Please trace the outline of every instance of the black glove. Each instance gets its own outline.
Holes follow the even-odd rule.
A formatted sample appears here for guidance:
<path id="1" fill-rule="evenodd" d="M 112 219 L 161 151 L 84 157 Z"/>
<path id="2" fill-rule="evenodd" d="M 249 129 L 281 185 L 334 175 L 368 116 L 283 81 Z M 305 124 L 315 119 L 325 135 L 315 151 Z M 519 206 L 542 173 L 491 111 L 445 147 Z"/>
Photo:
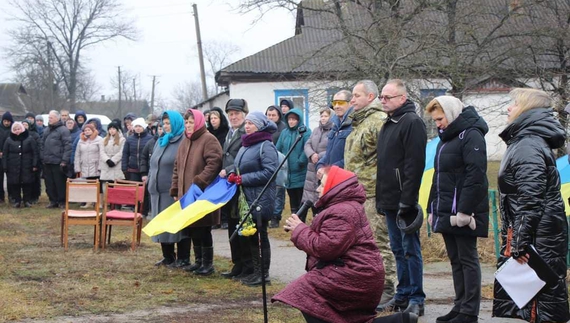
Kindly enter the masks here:
<path id="1" fill-rule="evenodd" d="M 109 167 L 113 167 L 117 165 L 110 159 L 109 158 L 106 162 Z"/>
<path id="2" fill-rule="evenodd" d="M 416 217 L 418 213 L 417 207 L 401 203 L 399 205 L 398 216 L 405 221 L 408 226 L 412 224 Z"/>
<path id="3" fill-rule="evenodd" d="M 60 169 L 62 173 L 67 174 L 68 170 L 68 166 L 67 165 L 65 162 L 61 162 L 63 163 L 60 163 Z"/>

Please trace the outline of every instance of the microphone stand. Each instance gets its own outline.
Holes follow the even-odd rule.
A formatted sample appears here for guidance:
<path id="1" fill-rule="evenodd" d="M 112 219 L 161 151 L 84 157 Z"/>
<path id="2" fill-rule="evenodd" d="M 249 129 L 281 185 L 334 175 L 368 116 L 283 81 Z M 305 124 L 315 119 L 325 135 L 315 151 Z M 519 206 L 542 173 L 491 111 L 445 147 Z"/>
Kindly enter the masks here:
<path id="1" fill-rule="evenodd" d="M 237 236 L 239 231 L 247 220 L 249 216 L 252 216 L 252 212 L 254 209 L 259 212 L 262 207 L 259 203 L 259 201 L 270 185 L 275 179 L 279 171 L 287 160 L 298 143 L 299 143 L 307 129 L 304 125 L 298 126 L 298 135 L 295 141 L 283 160 L 278 166 L 260 193 L 252 203 L 245 217 L 244 218 L 230 237 L 229 241 L 234 240 Z M 258 249 L 260 260 L 261 275 L 262 297 L 263 303 L 264 323 L 268 323 L 267 297 L 265 277 L 264 258 L 262 250 L 262 240 L 260 236 L 260 229 L 262 226 L 262 220 L 260 215 L 256 222 L 259 245 Z"/>

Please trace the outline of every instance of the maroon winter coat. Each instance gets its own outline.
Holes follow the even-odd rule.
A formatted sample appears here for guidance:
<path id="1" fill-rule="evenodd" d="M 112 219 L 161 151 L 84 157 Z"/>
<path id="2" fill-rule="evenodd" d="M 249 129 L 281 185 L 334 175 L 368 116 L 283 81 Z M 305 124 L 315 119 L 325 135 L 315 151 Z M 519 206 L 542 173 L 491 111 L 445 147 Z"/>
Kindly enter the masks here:
<path id="1" fill-rule="evenodd" d="M 297 248 L 306 252 L 308 256 L 306 267 L 308 272 L 290 284 L 283 290 L 273 297 L 271 301 L 280 301 L 296 308 L 314 317 L 330 322 L 371 322 L 376 315 L 375 309 L 379 302 L 383 291 L 384 281 L 384 271 L 383 262 L 365 214 L 363 204 L 366 198 L 364 189 L 353 176 L 332 188 L 318 200 L 316 207 L 320 210 L 310 226 L 303 224 L 298 225 L 293 232 L 291 239 Z M 332 261 L 341 258 L 345 266 L 328 265 L 321 269 L 317 268 L 317 262 Z"/>

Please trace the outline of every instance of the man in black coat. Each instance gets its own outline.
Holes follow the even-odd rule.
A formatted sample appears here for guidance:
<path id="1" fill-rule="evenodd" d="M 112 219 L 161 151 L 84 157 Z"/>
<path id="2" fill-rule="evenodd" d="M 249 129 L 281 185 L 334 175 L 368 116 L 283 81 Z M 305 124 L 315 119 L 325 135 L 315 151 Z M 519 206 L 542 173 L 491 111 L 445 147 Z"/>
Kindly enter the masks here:
<path id="1" fill-rule="evenodd" d="M 226 104 L 225 110 L 228 115 L 230 126 L 223 148 L 223 158 L 222 169 L 219 175 L 225 179 L 230 173 L 235 172 L 234 160 L 242 144 L 241 136 L 245 134 L 245 117 L 249 111 L 246 100 L 240 99 L 230 99 Z M 230 271 L 222 273 L 222 276 L 228 278 L 241 279 L 253 273 L 253 266 L 249 246 L 245 239 L 239 236 L 230 242 L 231 255 L 233 266 Z M 239 189 L 232 199 L 222 207 L 221 211 L 228 220 L 228 237 L 230 237 L 236 229 L 236 225 L 239 224 L 240 218 L 238 210 L 238 203 Z"/>
<path id="2" fill-rule="evenodd" d="M 65 207 L 66 195 L 66 184 L 68 165 L 71 154 L 71 140 L 70 133 L 66 126 L 62 123 L 59 111 L 53 110 L 49 112 L 49 124 L 44 133 L 40 141 L 40 157 L 43 164 L 46 190 L 50 202 L 46 208 Z"/>
<path id="3" fill-rule="evenodd" d="M 421 181 L 425 165 L 425 152 L 427 137 L 425 124 L 415 111 L 415 104 L 409 100 L 404 83 L 400 80 L 394 79 L 387 82 L 379 97 L 388 116 L 379 134 L 377 145 L 377 165 L 376 206 L 379 213 L 386 216 L 391 247 L 396 259 L 397 276 L 399 280 L 394 298 L 378 309 L 382 311 L 391 311 L 401 309 L 405 312 L 423 315 L 425 295 L 423 291 L 423 263 L 418 229 L 412 233 L 405 233 L 398 227 L 396 219 L 398 215 L 410 225 L 416 217 L 418 210 L 417 206 Z"/>

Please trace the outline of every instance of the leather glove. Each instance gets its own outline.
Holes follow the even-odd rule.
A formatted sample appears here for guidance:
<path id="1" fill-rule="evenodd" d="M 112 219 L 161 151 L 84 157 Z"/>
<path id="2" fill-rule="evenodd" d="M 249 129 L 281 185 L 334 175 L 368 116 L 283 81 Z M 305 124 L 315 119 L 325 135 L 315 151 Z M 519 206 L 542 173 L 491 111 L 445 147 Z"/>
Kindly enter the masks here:
<path id="1" fill-rule="evenodd" d="M 232 173 L 227 177 L 228 182 L 233 183 L 235 183 L 237 185 L 241 185 L 242 183 L 242 178 L 241 176 L 234 173 Z"/>
<path id="2" fill-rule="evenodd" d="M 406 225 L 411 225 L 415 219 L 417 215 L 418 211 L 416 207 L 416 206 L 407 205 L 400 202 L 399 207 L 398 213 L 397 215 L 406 222 Z"/>
<path id="3" fill-rule="evenodd" d="M 113 167 L 117 165 L 110 159 L 109 158 L 106 162 L 109 167 Z"/>
<path id="4" fill-rule="evenodd" d="M 67 164 L 65 162 L 61 162 L 60 164 L 60 168 L 61 172 L 64 172 L 62 173 L 67 174 L 68 170 Z"/>

